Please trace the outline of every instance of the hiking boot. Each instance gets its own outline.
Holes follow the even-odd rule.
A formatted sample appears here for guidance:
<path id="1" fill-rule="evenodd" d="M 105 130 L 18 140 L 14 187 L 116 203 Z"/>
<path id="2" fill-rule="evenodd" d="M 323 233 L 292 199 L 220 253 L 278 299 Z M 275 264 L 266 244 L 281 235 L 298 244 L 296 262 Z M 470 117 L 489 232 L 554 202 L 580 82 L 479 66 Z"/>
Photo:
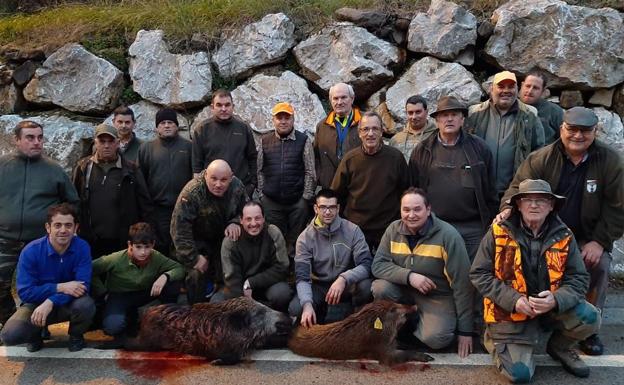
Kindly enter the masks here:
<path id="1" fill-rule="evenodd" d="M 76 352 L 82 350 L 86 345 L 84 338 L 81 334 L 80 336 L 70 336 L 69 341 L 68 350 L 71 352 Z"/>
<path id="2" fill-rule="evenodd" d="M 43 327 L 41 332 L 41 336 L 43 340 L 50 340 L 51 338 L 51 334 L 49 330 L 48 326 L 44 326 L 46 327 Z"/>
<path id="3" fill-rule="evenodd" d="M 27 351 L 33 353 L 38 351 L 42 349 L 43 345 L 43 341 L 40 336 L 38 338 L 31 342 L 27 343 L 26 347 Z"/>
<path id="4" fill-rule="evenodd" d="M 592 356 L 597 356 L 602 355 L 604 350 L 604 346 L 597 334 L 595 334 L 580 342 L 579 345 L 580 349 L 586 354 Z"/>
<path id="5" fill-rule="evenodd" d="M 589 376 L 590 370 L 588 366 L 583 361 L 579 356 L 578 353 L 571 348 L 558 348 L 551 345 L 553 344 L 548 344 L 547 349 L 547 353 L 555 360 L 560 362 L 564 369 L 575 376 L 584 378 Z"/>

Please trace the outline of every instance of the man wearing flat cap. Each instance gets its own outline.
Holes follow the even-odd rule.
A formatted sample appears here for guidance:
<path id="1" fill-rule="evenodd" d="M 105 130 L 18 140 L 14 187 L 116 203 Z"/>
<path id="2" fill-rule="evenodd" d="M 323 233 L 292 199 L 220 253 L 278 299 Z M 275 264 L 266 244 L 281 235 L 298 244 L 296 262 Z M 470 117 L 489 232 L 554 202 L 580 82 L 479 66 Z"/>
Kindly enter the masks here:
<path id="1" fill-rule="evenodd" d="M 572 231 L 579 244 L 584 263 L 591 276 L 587 300 L 601 310 L 604 306 L 611 258 L 610 253 L 614 241 L 621 237 L 624 232 L 624 172 L 619 154 L 613 149 L 596 139 L 596 126 L 598 119 L 594 112 L 584 107 L 575 107 L 564 112 L 564 121 L 560 128 L 560 139 L 549 145 L 533 153 L 522 163 L 505 195 L 497 221 L 503 220 L 510 214 L 511 208 L 504 202 L 518 192 L 518 187 L 521 181 L 528 178 L 539 178 L 545 180 L 554 188 L 554 192 L 567 198 L 558 215 Z M 597 335 L 593 335 L 581 344 L 581 348 L 586 354 L 597 355 L 603 354 L 603 345 Z"/>
<path id="2" fill-rule="evenodd" d="M 451 224 L 462 234 L 471 262 L 483 236 L 498 208 L 498 198 L 494 186 L 493 163 L 491 153 L 484 140 L 462 130 L 467 108 L 453 96 L 444 96 L 438 100 L 437 109 L 430 114 L 435 120 L 437 128 L 435 133 L 416 146 L 411 155 L 409 166 L 412 184 L 428 192 L 432 209 L 439 218 Z"/>
<path id="3" fill-rule="evenodd" d="M 516 170 L 531 152 L 545 145 L 544 129 L 535 108 L 517 100 L 518 91 L 516 76 L 512 72 L 502 71 L 494 76 L 490 94 L 490 99 L 482 103 L 471 106 L 465 126 L 468 131 L 484 139 L 493 155 L 495 182 L 497 192 L 502 195 L 507 188 Z"/>
<path id="4" fill-rule="evenodd" d="M 589 283 L 589 277 L 573 233 L 557 215 L 565 204 L 565 197 L 552 193 L 549 183 L 540 179 L 524 179 L 506 202 L 511 208 L 511 215 L 504 221 L 493 224 L 482 241 L 470 271 L 470 277 L 474 286 L 484 297 L 484 319 L 487 324 L 483 344 L 492 355 L 498 370 L 513 383 L 525 383 L 531 381 L 535 370 L 533 350 L 539 340 L 541 328 L 553 331 L 547 345 L 547 352 L 553 359 L 560 361 L 565 370 L 578 377 L 587 377 L 590 369 L 580 358 L 572 346 L 598 331 L 601 322 L 599 310 L 584 299 Z"/>
<path id="5" fill-rule="evenodd" d="M 178 134 L 178 122 L 176 110 L 164 108 L 157 112 L 155 119 L 157 137 L 152 140 L 141 145 L 138 152 L 138 163 L 146 181 L 149 193 L 154 205 L 154 219 L 156 238 L 156 249 L 165 255 L 169 257 L 172 245 L 170 233 L 171 216 L 178 196 L 181 191 L 188 181 L 192 179 L 192 143 Z"/>
<path id="6" fill-rule="evenodd" d="M 119 152 L 119 142 L 117 130 L 104 122 L 96 127 L 95 136 L 94 154 L 81 159 L 73 170 L 72 181 L 80 198 L 80 222 L 79 235 L 91 244 L 92 257 L 96 258 L 116 251 L 123 248 L 126 244 L 129 227 L 134 223 L 151 218 L 152 206 L 143 175 L 135 163 L 126 160 Z"/>
<path id="7" fill-rule="evenodd" d="M 257 161 L 258 173 L 258 190 L 268 223 L 278 226 L 285 238 L 289 256 L 294 257 L 294 246 L 298 236 L 306 226 L 309 218 L 308 211 L 308 202 L 312 200 L 315 190 L 316 178 L 313 147 L 310 138 L 305 134 L 294 129 L 295 113 L 293 106 L 286 102 L 279 102 L 272 108 L 272 120 L 275 131 L 262 137 Z"/>

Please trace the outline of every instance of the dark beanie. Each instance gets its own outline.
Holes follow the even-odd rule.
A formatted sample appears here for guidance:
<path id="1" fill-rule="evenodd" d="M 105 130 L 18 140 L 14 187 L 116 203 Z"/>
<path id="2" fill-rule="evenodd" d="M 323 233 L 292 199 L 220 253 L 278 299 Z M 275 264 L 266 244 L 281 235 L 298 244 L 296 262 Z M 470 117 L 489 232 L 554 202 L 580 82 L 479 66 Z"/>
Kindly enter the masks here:
<path id="1" fill-rule="evenodd" d="M 157 127 L 161 121 L 169 120 L 173 122 L 174 122 L 178 127 L 179 125 L 177 118 L 177 114 L 175 110 L 169 108 L 165 108 L 160 110 L 156 113 L 155 122 Z"/>

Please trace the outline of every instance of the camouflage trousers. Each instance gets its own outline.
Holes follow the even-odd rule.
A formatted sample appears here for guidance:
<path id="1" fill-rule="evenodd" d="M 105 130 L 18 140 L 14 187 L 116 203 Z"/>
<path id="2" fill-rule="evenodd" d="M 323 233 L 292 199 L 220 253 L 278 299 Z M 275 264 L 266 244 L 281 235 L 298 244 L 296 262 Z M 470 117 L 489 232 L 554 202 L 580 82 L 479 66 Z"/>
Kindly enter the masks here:
<path id="1" fill-rule="evenodd" d="M 583 300 L 573 308 L 560 314 L 551 313 L 523 322 L 511 322 L 491 323 L 487 325 L 484 337 L 484 346 L 492 356 L 495 364 L 499 372 L 513 383 L 525 383 L 531 381 L 535 370 L 535 362 L 533 356 L 534 346 L 539 344 L 540 332 L 552 330 L 552 334 L 548 343 L 562 349 L 570 348 L 578 342 L 598 332 L 601 322 L 600 310 Z"/>
<path id="2" fill-rule="evenodd" d="M 15 301 L 13 297 L 11 287 L 20 252 L 24 246 L 24 242 L 15 241 L 2 238 L 0 238 L 0 324 L 4 325 L 9 318 L 15 313 L 16 309 Z"/>

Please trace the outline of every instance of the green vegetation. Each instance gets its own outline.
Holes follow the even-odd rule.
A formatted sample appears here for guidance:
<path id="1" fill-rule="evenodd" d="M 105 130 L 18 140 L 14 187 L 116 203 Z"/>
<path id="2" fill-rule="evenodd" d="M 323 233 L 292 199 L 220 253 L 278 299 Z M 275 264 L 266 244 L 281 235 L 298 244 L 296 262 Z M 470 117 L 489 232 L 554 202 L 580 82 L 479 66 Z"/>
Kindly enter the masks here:
<path id="1" fill-rule="evenodd" d="M 42 9 L 35 13 L 25 14 L 15 13 L 20 3 L 16 0 L 2 0 L 0 7 L 0 46 L 12 43 L 23 47 L 60 46 L 69 42 L 92 42 L 99 54 L 110 59 L 121 68 L 125 65 L 116 52 L 107 52 L 112 48 L 127 48 L 139 29 L 163 29 L 174 47 L 184 47 L 195 33 L 201 33 L 210 41 L 217 37 L 222 30 L 251 22 L 259 19 L 266 14 L 281 11 L 287 13 L 305 34 L 314 31 L 327 22 L 334 11 L 341 7 L 370 8 L 411 16 L 415 11 L 426 9 L 431 0 L 207 0 L 31 0 L 21 2 L 31 4 L 31 9 Z M 492 11 L 508 0 L 453 0 L 467 6 L 480 19 L 488 18 Z M 621 0 L 567 0 L 572 4 L 585 5 L 598 7 L 603 6 L 621 7 Z"/>

